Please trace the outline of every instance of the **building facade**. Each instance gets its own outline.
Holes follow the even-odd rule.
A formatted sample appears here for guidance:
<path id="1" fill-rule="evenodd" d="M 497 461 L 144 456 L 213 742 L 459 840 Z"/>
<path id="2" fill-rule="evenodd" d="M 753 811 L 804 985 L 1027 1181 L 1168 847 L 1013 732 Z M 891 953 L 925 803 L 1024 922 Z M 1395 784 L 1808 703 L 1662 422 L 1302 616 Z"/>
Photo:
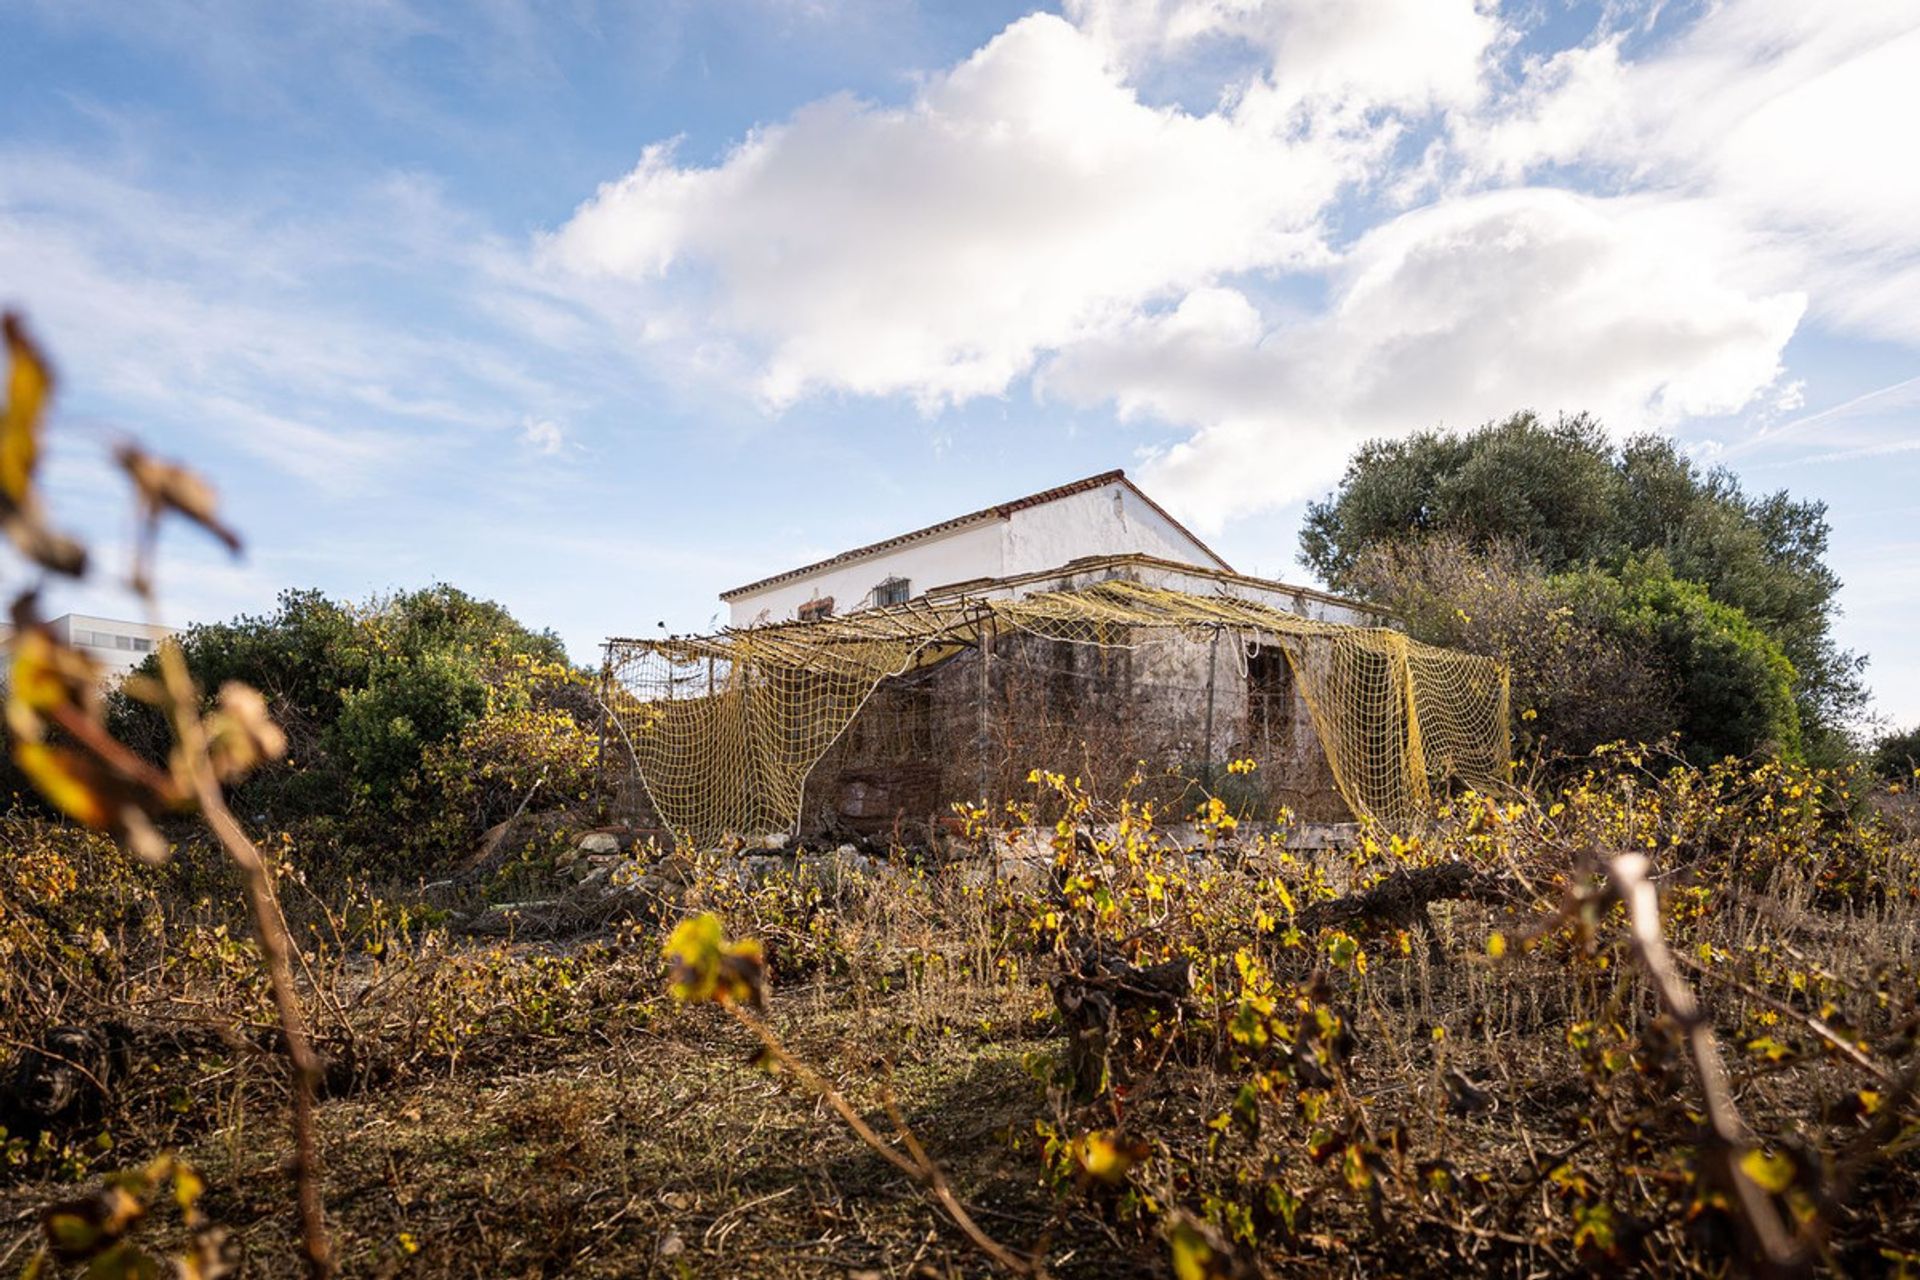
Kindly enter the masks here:
<path id="1" fill-rule="evenodd" d="M 173 629 L 152 624 L 68 612 L 50 621 L 48 625 L 57 637 L 95 660 L 113 677 L 123 676 L 145 661 L 161 642 L 174 634 Z"/>
<path id="2" fill-rule="evenodd" d="M 955 592 L 959 588 L 1045 572 L 1085 558 L 1137 554 L 1227 573 L 1232 567 L 1130 481 L 1118 469 L 945 521 L 721 592 L 734 627 L 807 620 Z"/>

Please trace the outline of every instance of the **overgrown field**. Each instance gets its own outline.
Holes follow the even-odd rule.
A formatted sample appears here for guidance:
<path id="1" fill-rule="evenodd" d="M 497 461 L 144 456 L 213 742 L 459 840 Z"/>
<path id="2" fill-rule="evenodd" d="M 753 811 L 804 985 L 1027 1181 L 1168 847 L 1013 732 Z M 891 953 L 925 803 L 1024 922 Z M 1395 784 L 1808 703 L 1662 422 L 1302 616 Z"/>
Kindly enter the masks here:
<path id="1" fill-rule="evenodd" d="M 348 1275 L 1182 1275 L 1893 1274 L 1920 1264 L 1920 824 L 1899 788 L 1862 794 L 1851 778 L 1771 764 L 1706 770 L 1617 751 L 1548 793 L 1456 797 L 1421 836 L 1308 852 L 1237 826 L 1221 805 L 1164 815 L 1051 774 L 944 850 L 779 861 L 643 849 L 617 868 L 619 917 L 572 937 L 476 939 L 459 928 L 509 871 L 516 891 L 571 879 L 549 861 L 572 841 L 553 827 L 436 893 L 303 880 L 298 847 L 273 849 L 309 1027 L 326 1063 L 315 1125 L 333 1257 Z M 102 837 L 16 815 L 0 830 L 0 1126 L 0 1272 L 17 1273 L 54 1238 L 45 1273 L 141 1274 L 133 1257 L 190 1257 L 200 1273 L 296 1274 L 303 1266 L 289 1161 L 288 1073 L 270 1000 L 234 885 L 214 851 L 186 846 L 164 867 L 139 866 Z"/>

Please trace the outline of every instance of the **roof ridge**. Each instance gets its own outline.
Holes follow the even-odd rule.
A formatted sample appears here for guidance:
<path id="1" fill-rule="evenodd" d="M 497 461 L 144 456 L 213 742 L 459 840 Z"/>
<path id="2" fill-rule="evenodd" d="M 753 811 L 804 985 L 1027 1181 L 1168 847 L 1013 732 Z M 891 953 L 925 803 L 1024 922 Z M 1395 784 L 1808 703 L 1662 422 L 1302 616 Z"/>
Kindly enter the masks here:
<path id="1" fill-rule="evenodd" d="M 1038 506 L 1115 483 L 1123 485 L 1227 571 L 1233 572 L 1229 564 L 1128 478 L 1124 469 L 1115 468 L 910 531 L 858 547 L 718 593 L 723 601 L 838 565 L 854 562 L 911 542 L 948 532 L 992 518 L 1006 519 L 1016 512 Z"/>

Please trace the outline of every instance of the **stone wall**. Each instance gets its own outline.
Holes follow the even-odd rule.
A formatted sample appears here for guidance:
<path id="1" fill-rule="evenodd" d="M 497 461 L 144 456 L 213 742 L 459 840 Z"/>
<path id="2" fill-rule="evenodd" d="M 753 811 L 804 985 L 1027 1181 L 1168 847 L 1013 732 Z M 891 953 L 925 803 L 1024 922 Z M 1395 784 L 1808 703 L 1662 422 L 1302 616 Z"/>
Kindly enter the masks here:
<path id="1" fill-rule="evenodd" d="M 1337 792 L 1306 706 L 1278 650 L 1249 651 L 1239 635 L 1154 631 L 1111 646 L 1078 644 L 1017 632 L 996 637 L 983 690 L 980 653 L 969 650 L 930 670 L 885 682 L 815 769 L 808 783 L 801 835 L 922 833 L 938 825 L 956 799 L 1031 797 L 1027 774 L 1038 767 L 1085 779 L 1101 796 L 1115 797 L 1137 770 L 1144 780 L 1134 793 L 1182 816 L 1213 792 L 1248 819 L 1269 820 L 1283 804 L 1304 820 L 1343 822 L 1352 816 Z M 1230 774 L 1226 763 L 1245 757 L 1258 762 L 1253 774 Z"/>

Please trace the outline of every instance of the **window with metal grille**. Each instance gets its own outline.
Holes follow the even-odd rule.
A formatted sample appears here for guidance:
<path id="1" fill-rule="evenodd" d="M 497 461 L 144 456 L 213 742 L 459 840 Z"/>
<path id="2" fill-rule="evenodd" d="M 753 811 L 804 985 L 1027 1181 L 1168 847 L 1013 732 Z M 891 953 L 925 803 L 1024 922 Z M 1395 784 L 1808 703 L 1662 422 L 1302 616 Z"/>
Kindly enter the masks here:
<path id="1" fill-rule="evenodd" d="M 1293 673 L 1284 653 L 1276 647 L 1259 647 L 1247 656 L 1248 734 L 1256 754 L 1264 758 L 1287 753 L 1292 749 L 1295 731 L 1295 687 Z"/>
<path id="2" fill-rule="evenodd" d="M 910 580 L 899 577 L 893 577 L 883 581 L 874 588 L 874 603 L 879 606 L 896 605 L 905 603 L 911 598 Z"/>

